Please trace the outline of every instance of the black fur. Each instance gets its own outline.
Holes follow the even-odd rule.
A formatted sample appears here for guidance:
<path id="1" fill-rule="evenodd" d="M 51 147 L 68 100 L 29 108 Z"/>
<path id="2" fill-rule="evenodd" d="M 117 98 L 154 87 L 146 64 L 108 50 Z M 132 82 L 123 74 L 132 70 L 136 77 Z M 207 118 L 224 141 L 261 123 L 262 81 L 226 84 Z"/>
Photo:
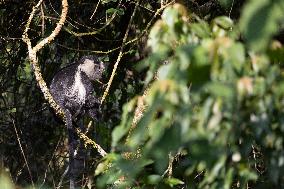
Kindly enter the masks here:
<path id="1" fill-rule="evenodd" d="M 80 116 L 86 113 L 88 113 L 93 119 L 97 120 L 99 112 L 99 99 L 93 96 L 94 88 L 92 82 L 96 80 L 100 80 L 105 69 L 105 67 L 102 62 L 99 61 L 97 57 L 93 56 L 83 56 L 79 61 L 68 66 L 63 68 L 57 72 L 52 81 L 50 87 L 50 91 L 54 99 L 62 109 L 64 111 L 66 119 L 65 121 L 67 126 L 68 133 L 69 147 L 69 165 L 70 185 L 70 189 L 75 189 L 75 177 L 76 177 L 74 168 L 74 152 L 78 143 L 76 139 L 75 130 L 72 121 L 74 121 Z"/>

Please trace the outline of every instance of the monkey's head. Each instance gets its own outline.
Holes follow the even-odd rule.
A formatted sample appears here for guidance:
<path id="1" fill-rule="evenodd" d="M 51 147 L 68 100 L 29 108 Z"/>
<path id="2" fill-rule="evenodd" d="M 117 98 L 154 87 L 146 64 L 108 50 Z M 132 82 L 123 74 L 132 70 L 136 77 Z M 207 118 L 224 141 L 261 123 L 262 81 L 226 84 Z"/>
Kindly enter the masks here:
<path id="1" fill-rule="evenodd" d="M 95 80 L 99 81 L 102 77 L 103 73 L 105 70 L 106 69 L 104 63 L 99 60 L 96 56 L 84 56 L 79 60 L 79 64 L 81 65 L 78 66 L 79 70 L 83 72 L 87 75 L 89 79 L 95 81 Z"/>

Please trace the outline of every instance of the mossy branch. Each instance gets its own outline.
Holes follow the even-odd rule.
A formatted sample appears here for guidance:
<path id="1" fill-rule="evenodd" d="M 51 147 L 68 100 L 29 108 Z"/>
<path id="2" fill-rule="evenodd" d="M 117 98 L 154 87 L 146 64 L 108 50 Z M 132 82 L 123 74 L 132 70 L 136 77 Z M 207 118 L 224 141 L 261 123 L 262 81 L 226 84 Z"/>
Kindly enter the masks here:
<path id="1" fill-rule="evenodd" d="M 55 101 L 50 93 L 46 83 L 43 78 L 40 69 L 36 53 L 41 49 L 42 49 L 44 45 L 53 41 L 56 36 L 57 36 L 65 22 L 68 10 L 68 4 L 67 0 L 62 0 L 62 11 L 59 22 L 58 22 L 56 27 L 50 35 L 39 42 L 36 46 L 32 47 L 31 41 L 28 35 L 28 30 L 29 32 L 31 22 L 37 9 L 38 9 L 41 4 L 43 0 L 41 0 L 36 4 L 38 5 L 34 6 L 32 11 L 27 22 L 24 32 L 22 36 L 22 40 L 27 44 L 28 48 L 28 53 L 30 61 L 34 70 L 35 77 L 38 84 L 40 88 L 44 95 L 44 98 L 48 101 L 50 105 L 61 118 L 65 120 L 65 116 L 64 113 L 60 107 Z"/>
<path id="2" fill-rule="evenodd" d="M 80 139 L 83 140 L 85 146 L 86 148 L 89 144 L 90 145 L 99 152 L 99 154 L 103 157 L 107 155 L 107 154 L 103 148 L 94 141 L 89 138 L 88 136 L 83 133 L 82 133 L 80 129 L 76 128 L 76 131 Z"/>
<path id="3" fill-rule="evenodd" d="M 30 28 L 30 25 L 36 11 L 41 4 L 43 0 L 40 0 L 36 6 L 34 6 L 26 25 L 24 32 L 22 36 L 22 40 L 27 44 L 28 48 L 28 52 L 30 61 L 34 70 L 35 77 L 38 84 L 40 88 L 44 95 L 44 97 L 55 111 L 58 116 L 60 116 L 65 122 L 65 115 L 63 111 L 60 106 L 56 103 L 51 94 L 47 86 L 47 85 L 42 76 L 37 57 L 36 53 L 41 49 L 47 44 L 54 40 L 54 38 L 58 35 L 61 30 L 61 29 L 65 22 L 68 10 L 68 4 L 67 0 L 62 0 L 62 12 L 58 23 L 56 27 L 50 35 L 42 40 L 33 47 L 32 46 L 30 38 L 28 36 L 28 32 Z M 101 155 L 105 157 L 106 153 L 100 146 L 90 139 L 83 133 L 78 130 L 77 131 L 78 135 L 84 140 L 85 144 L 92 144 L 93 147 L 96 148 Z"/>

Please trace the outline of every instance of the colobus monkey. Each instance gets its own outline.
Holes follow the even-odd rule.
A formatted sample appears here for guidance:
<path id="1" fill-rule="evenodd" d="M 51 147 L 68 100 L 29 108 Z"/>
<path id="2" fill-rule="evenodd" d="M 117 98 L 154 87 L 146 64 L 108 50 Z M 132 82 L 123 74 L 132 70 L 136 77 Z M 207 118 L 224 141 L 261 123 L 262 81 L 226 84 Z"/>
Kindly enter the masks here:
<path id="1" fill-rule="evenodd" d="M 84 56 L 77 62 L 73 63 L 57 72 L 52 81 L 50 85 L 50 91 L 54 99 L 62 109 L 65 114 L 68 133 L 69 147 L 69 165 L 70 185 L 70 189 L 75 189 L 75 182 L 74 157 L 74 153 L 76 146 L 77 142 L 75 132 L 75 128 L 73 128 L 72 121 L 75 121 L 79 115 L 87 113 L 94 119 L 97 119 L 98 115 L 99 107 L 99 99 L 93 96 L 94 89 L 92 81 L 100 80 L 105 69 L 104 65 L 97 57 L 93 56 Z"/>

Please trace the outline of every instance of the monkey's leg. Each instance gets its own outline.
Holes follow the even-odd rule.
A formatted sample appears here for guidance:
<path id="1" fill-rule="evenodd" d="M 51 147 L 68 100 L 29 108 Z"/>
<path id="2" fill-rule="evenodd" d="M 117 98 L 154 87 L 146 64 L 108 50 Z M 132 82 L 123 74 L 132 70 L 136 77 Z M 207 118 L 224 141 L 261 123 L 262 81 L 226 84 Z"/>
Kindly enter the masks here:
<path id="1" fill-rule="evenodd" d="M 70 185 L 70 189 L 75 189 L 75 185 L 74 164 L 74 160 L 75 140 L 75 134 L 74 129 L 72 125 L 72 117 L 71 113 L 67 110 L 65 112 L 66 119 L 66 123 L 68 134 L 69 152 L 69 175 Z"/>
<path id="2" fill-rule="evenodd" d="M 63 105 L 64 108 L 65 106 L 65 109 L 68 109 L 72 116 L 72 120 L 75 121 L 76 121 L 78 116 L 83 115 L 82 109 L 82 105 L 81 105 L 73 100 L 71 99 L 65 99 Z"/>
<path id="3" fill-rule="evenodd" d="M 86 150 L 84 146 L 84 142 L 80 140 L 80 139 L 76 133 L 75 139 L 76 141 L 75 145 L 74 160 L 74 174 L 76 175 L 75 179 L 75 183 L 77 181 L 78 177 L 84 178 L 82 176 L 85 172 L 86 171 L 85 168 L 86 157 L 87 155 Z M 82 121 L 79 125 L 75 122 L 73 120 L 73 127 L 80 128 L 80 132 L 85 133 L 85 128 L 83 120 Z"/>

